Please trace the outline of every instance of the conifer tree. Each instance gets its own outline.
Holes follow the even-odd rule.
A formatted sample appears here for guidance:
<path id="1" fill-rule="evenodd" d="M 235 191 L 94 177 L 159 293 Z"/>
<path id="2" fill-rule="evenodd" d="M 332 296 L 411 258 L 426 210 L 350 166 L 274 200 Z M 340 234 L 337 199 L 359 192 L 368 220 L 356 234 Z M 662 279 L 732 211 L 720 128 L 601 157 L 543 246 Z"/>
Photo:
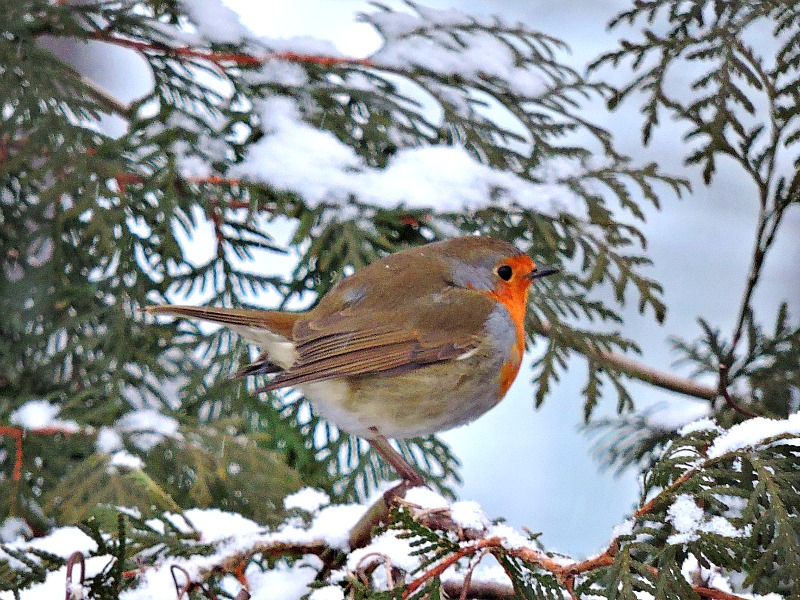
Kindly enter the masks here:
<path id="1" fill-rule="evenodd" d="M 796 302 L 788 298 L 770 324 L 752 309 L 752 297 L 785 217 L 799 199 L 800 1 L 638 1 L 611 24 L 634 32 L 582 73 L 564 63 L 564 42 L 521 25 L 407 4 L 398 9 L 377 5 L 361 18 L 381 34 L 382 48 L 369 58 L 346 57 L 314 40 L 268 40 L 253 35 L 217 0 L 66 1 L 24 0 L 0 5 L 0 319 L 0 535 L 0 594 L 45 593 L 60 586 L 75 598 L 200 597 L 271 597 L 267 581 L 298 580 L 297 598 L 587 598 L 734 598 L 769 593 L 800 599 L 800 542 L 798 478 L 800 339 Z M 472 232 L 509 240 L 544 264 L 563 265 L 564 274 L 540 284 L 528 312 L 527 338 L 534 351 L 536 405 L 544 402 L 574 354 L 586 358 L 585 417 L 605 445 L 607 463 L 642 470 L 641 502 L 604 552 L 583 562 L 556 555 L 466 502 L 453 502 L 458 460 L 438 437 L 402 441 L 397 448 L 427 474 L 433 491 L 415 490 L 390 508 L 374 492 L 393 475 L 365 443 L 320 420 L 298 394 L 258 394 L 259 379 L 233 376 L 256 352 L 233 335 L 196 324 L 146 318 L 139 308 L 163 302 L 270 308 L 310 306 L 343 276 L 391 251 Z M 662 322 L 666 311 L 660 284 L 648 276 L 642 210 L 688 192 L 687 180 L 621 154 L 610 133 L 585 118 L 584 105 L 599 97 L 611 106 L 641 100 L 645 145 L 666 113 L 688 124 L 687 169 L 699 167 L 711 186 L 719 159 L 730 157 L 754 183 L 760 212 L 751 266 L 735 330 L 728 336 L 704 316 L 698 340 L 674 342 L 686 359 L 719 382 L 712 386 L 653 369 L 634 355 L 639 346 L 619 332 L 621 304 L 634 298 L 641 313 Z M 106 70 L 126 68 L 109 60 L 109 48 L 126 48 L 146 65 L 153 87 L 128 105 L 98 86 L 63 54 L 64 42 L 89 49 Z M 636 409 L 627 384 L 632 378 L 707 401 L 712 417 L 675 431 L 654 428 Z M 613 390 L 620 418 L 590 421 L 605 387 Z M 686 91 L 670 88 L 669 74 L 688 65 L 699 73 Z M 628 69 L 629 82 L 615 90 L 596 75 L 609 67 Z M 753 48 L 748 37 L 764 27 L 774 33 L 775 47 Z M 276 266 L 288 257 L 294 267 L 287 276 Z M 58 532 L 71 532 L 70 544 L 54 543 Z M 615 303 L 601 300 L 604 289 L 613 289 Z M 503 575 L 485 566 L 491 553 Z"/>

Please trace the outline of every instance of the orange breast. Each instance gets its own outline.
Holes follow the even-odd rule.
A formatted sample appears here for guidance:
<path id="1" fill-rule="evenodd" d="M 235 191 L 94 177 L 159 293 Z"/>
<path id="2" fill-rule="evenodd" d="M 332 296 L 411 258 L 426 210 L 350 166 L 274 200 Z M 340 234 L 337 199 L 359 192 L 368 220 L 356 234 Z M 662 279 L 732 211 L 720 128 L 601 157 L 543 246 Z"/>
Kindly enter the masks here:
<path id="1" fill-rule="evenodd" d="M 524 351 L 525 339 L 524 326 L 530 280 L 523 277 L 516 277 L 510 281 L 499 286 L 487 295 L 504 305 L 508 310 L 516 329 L 517 339 L 501 369 L 500 376 L 500 397 L 504 395 L 511 386 L 519 371 Z M 531 269 L 531 259 L 526 256 L 508 258 L 507 262 L 517 272 L 528 273 Z"/>
<path id="2" fill-rule="evenodd" d="M 500 399 L 504 396 L 513 383 L 519 371 L 523 354 L 519 349 L 519 345 L 515 344 L 512 349 L 512 358 L 509 360 L 503 363 L 500 373 Z"/>

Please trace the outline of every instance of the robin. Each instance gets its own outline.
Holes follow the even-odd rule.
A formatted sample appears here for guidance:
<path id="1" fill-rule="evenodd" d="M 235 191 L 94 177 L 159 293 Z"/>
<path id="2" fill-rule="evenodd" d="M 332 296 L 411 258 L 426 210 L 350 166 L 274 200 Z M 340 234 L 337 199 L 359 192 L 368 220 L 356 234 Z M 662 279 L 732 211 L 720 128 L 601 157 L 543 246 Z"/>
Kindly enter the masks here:
<path id="1" fill-rule="evenodd" d="M 264 351 L 242 374 L 277 374 L 260 392 L 295 386 L 312 404 L 317 413 L 349 433 L 366 438 L 378 452 L 411 485 L 422 485 L 422 478 L 385 439 L 422 436 L 468 423 L 495 406 L 504 396 L 519 372 L 524 350 L 524 323 L 529 287 L 534 279 L 558 272 L 556 268 L 539 266 L 512 244 L 487 237 L 468 236 L 399 251 L 373 263 L 340 281 L 308 312 L 289 312 L 178 306 L 151 306 L 146 309 L 150 314 L 170 314 L 221 323 Z"/>

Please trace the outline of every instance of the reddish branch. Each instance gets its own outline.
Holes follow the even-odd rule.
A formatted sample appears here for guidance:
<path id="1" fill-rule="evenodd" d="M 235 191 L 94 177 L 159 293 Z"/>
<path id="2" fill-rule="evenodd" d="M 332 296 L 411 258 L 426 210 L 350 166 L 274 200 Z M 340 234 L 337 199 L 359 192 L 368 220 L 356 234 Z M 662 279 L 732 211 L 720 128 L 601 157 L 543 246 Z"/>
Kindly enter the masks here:
<path id="1" fill-rule="evenodd" d="M 97 40 L 136 50 L 148 54 L 159 54 L 179 57 L 194 58 L 208 61 L 221 68 L 229 66 L 256 66 L 272 60 L 281 60 L 294 62 L 311 63 L 324 66 L 357 65 L 368 67 L 375 66 L 371 60 L 348 57 L 338 57 L 322 56 L 292 52 L 267 53 L 260 56 L 241 53 L 222 53 L 198 49 L 188 46 L 172 46 L 155 42 L 144 42 L 121 37 L 102 32 L 95 32 L 90 37 Z"/>
<path id="2" fill-rule="evenodd" d="M 702 598 L 707 598 L 710 600 L 745 600 L 741 597 L 718 589 L 702 587 L 703 586 L 693 586 L 693 590 Z"/>
<path id="3" fill-rule="evenodd" d="M 407 584 L 402 594 L 403 599 L 408 598 L 433 578 L 440 577 L 449 568 L 464 558 L 476 556 L 479 563 L 482 554 L 503 554 L 517 558 L 553 575 L 574 600 L 579 598 L 575 590 L 575 581 L 578 576 L 612 565 L 618 550 L 618 539 L 614 540 L 603 553 L 583 561 L 569 562 L 554 559 L 545 553 L 528 547 L 508 546 L 506 540 L 499 536 L 479 538 L 480 532 L 476 530 L 462 530 L 445 511 L 414 510 L 414 519 L 427 527 L 453 532 L 463 542 L 459 549 L 443 559 Z M 182 587 L 184 595 L 187 589 L 203 589 L 207 576 L 230 574 L 235 575 L 246 589 L 247 581 L 244 572 L 246 566 L 253 557 L 259 554 L 271 559 L 312 554 L 322 557 L 331 557 L 331 549 L 324 540 L 316 540 L 302 544 L 283 542 L 259 542 L 250 547 L 223 557 L 215 566 L 203 571 L 197 579 L 187 580 Z M 471 583 L 471 569 L 462 582 L 450 581 L 443 585 L 450 597 L 515 598 L 513 587 L 509 585 L 481 582 Z M 745 600 L 739 596 L 720 590 L 693 584 L 692 589 L 702 598 L 710 600 Z M 634 513 L 637 517 L 652 510 L 654 503 L 653 499 Z M 149 567 L 142 567 L 136 570 L 123 572 L 123 577 L 136 577 Z M 668 489 L 672 489 L 689 478 L 685 475 L 677 480 Z M 651 574 L 657 578 L 658 570 L 650 567 Z M 403 505 L 411 507 L 416 506 L 400 500 Z"/>
<path id="4" fill-rule="evenodd" d="M 7 426 L 0 426 L 0 436 L 8 436 L 14 438 L 16 447 L 14 467 L 12 477 L 15 482 L 21 480 L 21 475 L 23 460 L 23 448 L 22 444 L 25 434 L 44 435 L 49 435 L 64 434 L 69 435 L 79 432 L 74 429 L 54 426 L 29 429 L 25 429 Z"/>
<path id="5" fill-rule="evenodd" d="M 502 547 L 503 538 L 495 537 L 478 541 L 468 546 L 464 546 L 443 560 L 438 564 L 415 579 L 408 584 L 401 598 L 406 599 L 427 581 L 434 577 L 440 576 L 445 570 L 466 556 L 471 556 L 484 549 L 491 548 L 498 548 Z"/>
<path id="6" fill-rule="evenodd" d="M 688 480 L 697 472 L 697 468 L 688 470 L 672 482 L 669 486 L 665 488 L 657 495 L 636 510 L 634 514 L 634 518 L 638 518 L 643 515 L 651 512 L 656 504 L 667 495 L 671 493 Z"/>
<path id="7" fill-rule="evenodd" d="M 217 175 L 209 176 L 191 176 L 183 178 L 183 180 L 192 183 L 201 184 L 220 185 L 237 186 L 242 184 L 242 181 L 238 179 L 230 179 Z M 114 178 L 120 187 L 124 190 L 125 186 L 131 184 L 144 184 L 145 178 L 137 174 L 128 172 L 114 174 Z"/>
<path id="8" fill-rule="evenodd" d="M 16 446 L 15 460 L 13 473 L 12 477 L 14 481 L 19 481 L 21 478 L 21 471 L 23 459 L 22 440 L 23 434 L 23 430 L 18 428 L 4 426 L 0 426 L 0 435 L 9 436 L 14 438 Z"/>
<path id="9" fill-rule="evenodd" d="M 729 368 L 727 364 L 719 364 L 719 385 L 718 383 L 719 394 L 723 397 L 730 408 L 749 418 L 753 418 L 759 416 L 757 413 L 744 408 L 733 399 L 728 391 L 728 378 Z"/>

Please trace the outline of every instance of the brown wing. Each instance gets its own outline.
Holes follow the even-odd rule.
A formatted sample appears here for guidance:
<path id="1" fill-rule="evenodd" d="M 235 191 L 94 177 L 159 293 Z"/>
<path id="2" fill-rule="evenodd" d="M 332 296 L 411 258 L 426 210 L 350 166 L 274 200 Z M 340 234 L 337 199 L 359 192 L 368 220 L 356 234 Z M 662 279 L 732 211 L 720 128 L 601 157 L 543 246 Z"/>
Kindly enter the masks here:
<path id="1" fill-rule="evenodd" d="M 373 373 L 404 372 L 439 362 L 454 359 L 478 347 L 486 320 L 495 303 L 481 294 L 466 290 L 452 290 L 444 300 L 419 302 L 410 310 L 405 323 L 398 323 L 396 314 L 354 307 L 307 321 L 299 321 L 292 332 L 299 357 L 290 368 L 277 376 L 262 390 L 268 390 L 339 377 L 349 377 Z M 458 317 L 454 315 L 455 302 L 458 306 Z"/>

